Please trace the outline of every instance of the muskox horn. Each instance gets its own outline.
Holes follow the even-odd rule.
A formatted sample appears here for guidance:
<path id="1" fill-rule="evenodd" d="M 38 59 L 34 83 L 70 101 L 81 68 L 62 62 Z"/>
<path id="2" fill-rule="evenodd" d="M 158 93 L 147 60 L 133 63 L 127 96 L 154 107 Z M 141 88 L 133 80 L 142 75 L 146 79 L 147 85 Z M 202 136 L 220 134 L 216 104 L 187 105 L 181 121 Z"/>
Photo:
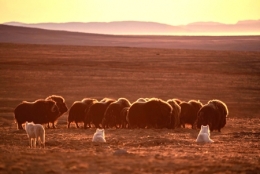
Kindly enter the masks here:
<path id="1" fill-rule="evenodd" d="M 51 109 L 52 112 L 55 112 L 56 110 L 56 105 L 54 103 Z"/>

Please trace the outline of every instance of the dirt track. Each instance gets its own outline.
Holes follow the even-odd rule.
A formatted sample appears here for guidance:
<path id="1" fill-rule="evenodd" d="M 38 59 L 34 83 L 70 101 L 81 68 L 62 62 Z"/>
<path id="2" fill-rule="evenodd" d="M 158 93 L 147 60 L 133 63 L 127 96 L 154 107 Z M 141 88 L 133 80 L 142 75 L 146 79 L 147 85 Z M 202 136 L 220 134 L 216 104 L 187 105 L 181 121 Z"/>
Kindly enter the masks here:
<path id="1" fill-rule="evenodd" d="M 1 156 L 0 167 L 0 173 L 33 173 L 37 172 L 42 173 L 241 173 L 260 173 L 260 149 L 259 144 L 260 130 L 259 111 L 260 53 L 255 52 L 205 51 L 111 47 L 59 46 L 0 44 L 0 51 L 0 97 L 0 152 Z M 225 102 L 229 108 L 230 114 L 226 126 L 221 133 L 213 132 L 211 137 L 215 142 L 211 144 L 200 144 L 194 143 L 199 130 L 183 129 L 170 130 L 138 129 L 133 130 L 115 129 L 106 130 L 107 144 L 98 145 L 90 142 L 94 133 L 95 129 L 66 129 L 66 115 L 61 118 L 58 123 L 58 129 L 46 129 L 46 149 L 42 150 L 29 148 L 25 131 L 18 131 L 13 121 L 13 110 L 22 100 L 31 101 L 40 98 L 44 98 L 52 94 L 63 95 L 69 108 L 74 101 L 87 97 L 97 98 L 110 97 L 115 98 L 126 97 L 132 102 L 141 97 L 157 97 L 166 100 L 170 98 L 179 98 L 183 100 L 198 99 L 205 103 L 211 99 L 217 98 Z M 122 155 L 114 154 L 119 149 L 124 149 L 129 153 Z"/>

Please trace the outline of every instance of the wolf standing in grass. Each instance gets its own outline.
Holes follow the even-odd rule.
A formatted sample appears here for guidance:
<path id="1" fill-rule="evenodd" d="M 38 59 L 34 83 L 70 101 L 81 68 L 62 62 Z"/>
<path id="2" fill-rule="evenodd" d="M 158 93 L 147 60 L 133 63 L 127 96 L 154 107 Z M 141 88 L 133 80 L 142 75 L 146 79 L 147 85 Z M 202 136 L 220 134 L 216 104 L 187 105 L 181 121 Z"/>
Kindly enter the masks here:
<path id="1" fill-rule="evenodd" d="M 26 122 L 25 125 L 25 129 L 29 139 L 29 145 L 32 149 L 33 145 L 36 149 L 36 141 L 38 141 L 38 144 L 41 148 L 41 145 L 44 149 L 45 147 L 45 131 L 44 127 L 40 124 L 35 124 L 31 122 L 31 123 Z"/>

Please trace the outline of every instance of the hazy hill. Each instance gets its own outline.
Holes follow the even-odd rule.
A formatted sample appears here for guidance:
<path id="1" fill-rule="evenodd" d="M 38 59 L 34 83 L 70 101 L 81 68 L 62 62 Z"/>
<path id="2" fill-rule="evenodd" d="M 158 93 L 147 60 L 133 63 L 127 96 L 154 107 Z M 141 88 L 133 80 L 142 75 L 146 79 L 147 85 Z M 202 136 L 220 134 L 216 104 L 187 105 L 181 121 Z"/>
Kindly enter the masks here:
<path id="1" fill-rule="evenodd" d="M 48 30 L 4 25 L 0 25 L 0 43 L 17 43 L 40 44 L 46 44 L 69 45 L 78 45 L 101 46 L 109 46 L 132 47 L 143 47 L 154 48 L 187 49 L 210 50 L 227 50 L 250 51 L 260 51 L 260 36 L 136 36 L 116 35 L 112 35 L 92 34 L 75 32 L 61 31 Z"/>
<path id="2" fill-rule="evenodd" d="M 185 33 L 185 29 L 183 27 L 179 26 L 173 26 L 159 23 L 151 22 L 126 21 L 121 21 L 123 22 L 95 22 L 83 23 L 79 22 L 57 23 L 47 23 L 29 24 L 12 22 L 8 23 L 5 23 L 6 25 L 21 26 L 29 27 L 46 29 L 55 30 L 60 30 L 89 33 L 108 34 L 156 34 Z"/>
<path id="3" fill-rule="evenodd" d="M 164 24 L 152 22 L 125 21 L 117 22 L 96 22 L 82 23 L 78 22 L 58 23 L 43 23 L 29 24 L 14 22 L 5 23 L 6 25 L 21 26 L 29 27 L 46 29 L 55 30 L 62 30 L 69 31 L 90 33 L 109 34 L 117 34 L 144 35 L 142 34 L 149 35 L 203 35 L 253 35 L 260 35 L 260 20 L 249 20 L 245 21 L 240 21 L 235 24 L 225 24 L 213 22 L 200 22 L 192 23 L 187 25 L 175 26 Z"/>
<path id="4" fill-rule="evenodd" d="M 256 34 L 260 35 L 260 20 L 253 20 L 249 21 L 240 21 L 235 24 L 225 24 L 213 22 L 202 22 L 192 23 L 185 26 L 183 27 L 187 30 L 197 33 L 219 33 L 236 35 L 237 34 L 245 34 L 243 35 L 252 34 Z"/>

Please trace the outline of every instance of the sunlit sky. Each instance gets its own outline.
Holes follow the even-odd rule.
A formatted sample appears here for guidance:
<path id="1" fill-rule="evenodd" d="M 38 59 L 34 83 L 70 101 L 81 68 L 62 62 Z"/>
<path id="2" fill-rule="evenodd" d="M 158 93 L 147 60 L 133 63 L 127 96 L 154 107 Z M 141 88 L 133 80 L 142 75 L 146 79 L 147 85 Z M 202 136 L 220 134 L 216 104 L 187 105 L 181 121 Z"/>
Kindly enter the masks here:
<path id="1" fill-rule="evenodd" d="M 123 21 L 143 21 L 158 22 L 173 25 L 181 25 L 190 23 L 203 21 L 206 22 L 211 21 L 229 24 L 233 24 L 241 20 L 256 20 L 260 19 L 260 0 L 0 0 L 0 23 L 8 22 L 12 21 L 28 23 L 55 22 L 100 22 Z"/>

